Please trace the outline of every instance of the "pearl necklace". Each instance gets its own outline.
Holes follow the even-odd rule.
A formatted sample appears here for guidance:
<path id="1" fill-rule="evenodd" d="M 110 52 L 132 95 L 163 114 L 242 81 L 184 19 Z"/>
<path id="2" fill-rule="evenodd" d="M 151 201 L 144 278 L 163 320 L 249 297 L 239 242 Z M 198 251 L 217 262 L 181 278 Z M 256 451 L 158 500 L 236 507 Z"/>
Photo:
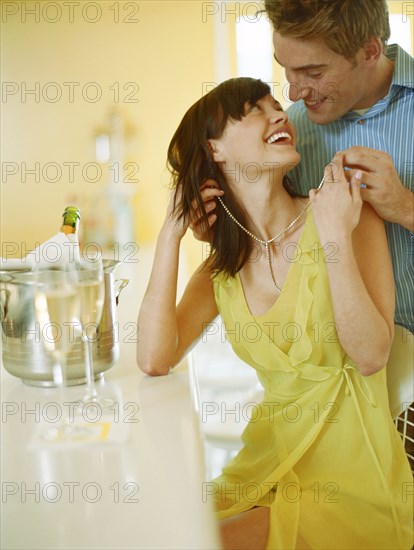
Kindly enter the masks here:
<path id="1" fill-rule="evenodd" d="M 305 207 L 285 228 L 272 238 L 268 240 L 264 240 L 258 237 L 251 232 L 240 223 L 230 211 L 223 201 L 221 197 L 217 196 L 218 200 L 229 217 L 249 236 L 256 241 L 264 245 L 265 247 L 265 252 L 268 265 L 273 284 L 278 292 L 281 293 L 282 289 L 278 285 L 276 281 L 274 273 L 272 268 L 270 254 L 269 245 L 274 241 L 286 233 L 302 216 L 308 209 L 311 203 L 309 202 Z M 320 190 L 324 182 L 323 178 L 316 190 Z"/>

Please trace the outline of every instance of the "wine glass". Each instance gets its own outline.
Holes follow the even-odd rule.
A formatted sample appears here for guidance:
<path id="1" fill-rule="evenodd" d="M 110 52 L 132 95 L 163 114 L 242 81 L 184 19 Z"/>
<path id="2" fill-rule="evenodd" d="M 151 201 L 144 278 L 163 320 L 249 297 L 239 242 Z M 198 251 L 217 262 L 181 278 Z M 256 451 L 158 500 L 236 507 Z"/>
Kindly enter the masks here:
<path id="1" fill-rule="evenodd" d="M 82 338 L 86 347 L 86 359 L 85 363 L 87 386 L 87 391 L 85 396 L 81 399 L 83 405 L 93 403 L 105 410 L 113 404 L 113 400 L 99 397 L 95 384 L 95 378 L 93 364 L 93 343 L 99 338 L 98 329 L 102 314 L 104 301 L 104 274 L 102 260 L 99 258 L 83 259 L 77 265 L 77 289 L 80 307 L 79 312 L 79 318 L 82 329 Z"/>
<path id="2" fill-rule="evenodd" d="M 35 314 L 40 326 L 44 347 L 53 359 L 52 375 L 54 384 L 61 389 L 62 404 L 64 400 L 64 389 L 67 384 L 67 358 L 72 346 L 75 342 L 79 316 L 79 303 L 76 280 L 76 273 L 72 264 L 55 265 L 37 272 L 36 281 L 35 304 Z M 60 424 L 42 434 L 45 440 L 52 440 L 58 438 L 61 433 L 65 434 L 70 425 L 71 419 L 67 415 Z"/>
<path id="3" fill-rule="evenodd" d="M 68 354 L 75 340 L 76 325 L 79 317 L 79 302 L 76 283 L 75 271 L 69 266 L 56 266 L 38 272 L 35 299 L 35 306 L 36 316 L 40 326 L 44 345 L 54 360 L 52 370 L 53 380 L 56 386 L 62 387 L 67 385 L 67 374 L 66 367 Z"/>

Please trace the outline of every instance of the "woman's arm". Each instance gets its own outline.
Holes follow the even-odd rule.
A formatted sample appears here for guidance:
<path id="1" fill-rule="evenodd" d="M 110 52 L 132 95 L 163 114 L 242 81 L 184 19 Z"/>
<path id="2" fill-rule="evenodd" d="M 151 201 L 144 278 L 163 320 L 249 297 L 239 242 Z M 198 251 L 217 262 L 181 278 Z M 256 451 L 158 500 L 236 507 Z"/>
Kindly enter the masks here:
<path id="1" fill-rule="evenodd" d="M 154 261 L 149 283 L 140 310 L 138 320 L 138 334 L 137 357 L 138 366 L 146 373 L 152 375 L 164 375 L 169 373 L 170 368 L 177 364 L 200 335 L 205 327 L 217 314 L 212 284 L 209 270 L 199 268 L 190 281 L 178 306 L 176 304 L 180 244 L 187 228 L 172 218 L 172 201 L 170 201 L 166 219 L 158 237 Z"/>
<path id="2" fill-rule="evenodd" d="M 312 192 L 311 200 L 317 226 L 322 245 L 333 241 L 337 246 L 336 256 L 326 263 L 333 303 L 334 314 L 338 337 L 346 353 L 353 359 L 361 374 L 370 375 L 382 369 L 386 364 L 393 338 L 395 293 L 391 261 L 383 222 L 367 203 L 362 204 L 359 183 L 354 177 L 349 187 L 342 168 L 343 157 L 339 153 L 334 160 L 334 172 L 330 166 L 325 172 L 325 185 L 319 193 Z"/>

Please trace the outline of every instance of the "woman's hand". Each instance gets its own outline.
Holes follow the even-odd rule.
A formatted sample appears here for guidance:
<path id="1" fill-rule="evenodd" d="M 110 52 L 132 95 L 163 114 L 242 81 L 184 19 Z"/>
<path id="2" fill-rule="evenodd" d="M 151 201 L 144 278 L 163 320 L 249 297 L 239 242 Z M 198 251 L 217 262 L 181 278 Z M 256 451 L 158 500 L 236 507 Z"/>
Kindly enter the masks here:
<path id="1" fill-rule="evenodd" d="M 217 182 L 214 180 L 210 179 L 205 181 L 200 189 L 205 208 L 208 215 L 208 227 L 206 227 L 200 211 L 197 207 L 195 200 L 193 203 L 195 210 L 188 227 L 193 231 L 193 235 L 198 241 L 209 242 L 212 234 L 211 229 L 217 219 L 217 215 L 213 212 L 217 205 L 215 197 L 224 195 L 223 191 L 219 189 Z"/>
<path id="2" fill-rule="evenodd" d="M 188 220 L 185 222 L 183 217 L 178 219 L 178 215 L 177 211 L 174 211 L 174 205 L 181 203 L 182 191 L 181 186 L 180 188 L 171 190 L 165 220 L 163 225 L 163 229 L 168 231 L 181 240 L 184 236 L 189 226 Z"/>
<path id="3" fill-rule="evenodd" d="M 309 194 L 312 210 L 314 214 L 315 221 L 321 241 L 332 241 L 339 240 L 350 237 L 352 232 L 358 224 L 360 218 L 362 203 L 360 188 L 360 181 L 353 175 L 349 183 L 343 168 L 344 157 L 344 153 L 337 153 L 330 164 L 325 168 L 324 175 L 324 182 L 323 187 L 319 190 L 311 190 Z"/>

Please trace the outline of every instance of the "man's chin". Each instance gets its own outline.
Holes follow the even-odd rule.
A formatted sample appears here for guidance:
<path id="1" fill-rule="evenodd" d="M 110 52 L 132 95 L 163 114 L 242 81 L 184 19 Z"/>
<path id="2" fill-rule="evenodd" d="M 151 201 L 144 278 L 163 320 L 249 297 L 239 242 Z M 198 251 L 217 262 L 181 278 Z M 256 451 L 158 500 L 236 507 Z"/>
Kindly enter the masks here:
<path id="1" fill-rule="evenodd" d="M 309 120 L 314 123 L 320 125 L 326 125 L 338 119 L 339 117 L 334 115 L 333 113 L 328 113 L 321 110 L 315 111 L 316 110 L 306 109 L 307 115 Z"/>

